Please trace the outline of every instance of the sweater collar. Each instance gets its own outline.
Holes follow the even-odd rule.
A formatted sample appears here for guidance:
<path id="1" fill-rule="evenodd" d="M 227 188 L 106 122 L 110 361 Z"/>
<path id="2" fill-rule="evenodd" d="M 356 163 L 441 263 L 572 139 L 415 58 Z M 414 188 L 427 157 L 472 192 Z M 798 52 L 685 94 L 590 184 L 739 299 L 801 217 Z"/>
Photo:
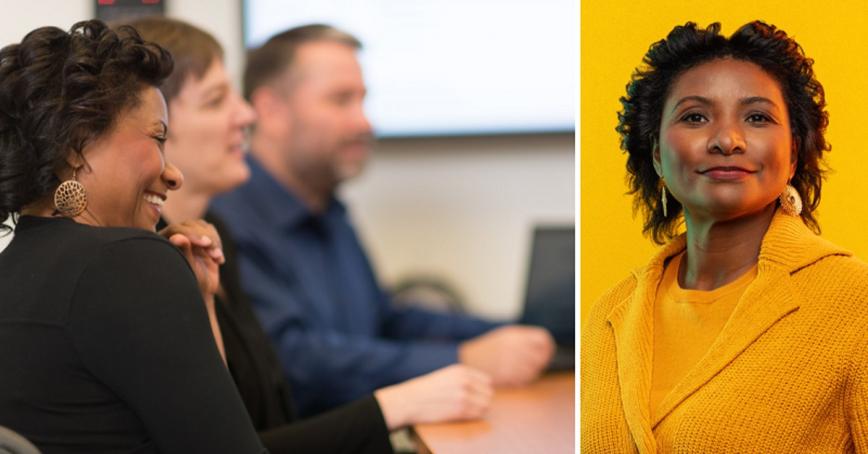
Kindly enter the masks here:
<path id="1" fill-rule="evenodd" d="M 852 252 L 835 245 L 813 233 L 803 222 L 800 217 L 788 215 L 778 210 L 775 214 L 761 244 L 758 262 L 759 267 L 776 266 L 787 272 L 792 273 L 821 259 L 833 255 L 851 256 Z M 634 271 L 634 275 L 639 279 L 648 279 L 662 273 L 664 265 L 668 259 L 683 251 L 686 247 L 686 234 L 682 233 L 663 246 L 647 265 Z"/>
<path id="2" fill-rule="evenodd" d="M 851 255 L 851 253 L 834 245 L 811 232 L 799 218 L 778 212 L 774 216 L 761 244 L 757 276 L 746 290 L 726 325 L 705 356 L 663 400 L 653 414 L 649 406 L 654 332 L 653 313 L 657 290 L 666 260 L 685 249 L 687 239 L 683 234 L 675 238 L 660 250 L 647 265 L 635 271 L 636 287 L 633 293 L 615 306 L 607 316 L 615 338 L 621 399 L 627 424 L 640 452 L 656 452 L 656 441 L 652 429 L 687 398 L 707 383 L 778 321 L 799 309 L 803 301 L 790 280 L 793 273 L 831 255 Z"/>

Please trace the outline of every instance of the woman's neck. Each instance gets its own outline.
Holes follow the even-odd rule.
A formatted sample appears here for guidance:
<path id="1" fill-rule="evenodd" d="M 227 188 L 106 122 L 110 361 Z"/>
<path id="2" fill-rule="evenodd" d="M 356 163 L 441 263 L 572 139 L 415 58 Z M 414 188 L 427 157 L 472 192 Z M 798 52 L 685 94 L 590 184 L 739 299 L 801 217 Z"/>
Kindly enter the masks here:
<path id="1" fill-rule="evenodd" d="M 21 215 L 44 217 L 52 217 L 56 211 L 52 200 L 45 198 L 22 208 L 21 211 Z"/>
<path id="2" fill-rule="evenodd" d="M 684 289 L 711 290 L 733 281 L 754 266 L 757 262 L 763 238 L 770 224 L 775 211 L 775 204 L 771 204 L 759 213 L 727 221 L 719 221 L 707 219 L 698 219 L 685 212 L 685 219 L 687 226 L 687 249 L 679 271 L 679 283 Z"/>

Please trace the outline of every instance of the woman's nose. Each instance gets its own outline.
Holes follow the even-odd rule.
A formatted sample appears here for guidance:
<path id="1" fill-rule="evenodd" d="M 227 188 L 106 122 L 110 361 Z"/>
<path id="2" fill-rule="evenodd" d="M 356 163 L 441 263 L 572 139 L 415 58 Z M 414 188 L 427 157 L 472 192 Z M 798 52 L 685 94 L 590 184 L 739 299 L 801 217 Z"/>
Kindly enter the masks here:
<path id="1" fill-rule="evenodd" d="M 728 123 L 721 125 L 710 139 L 708 145 L 708 151 L 711 153 L 718 153 L 728 155 L 745 152 L 746 145 L 742 131 L 737 125 Z"/>
<path id="2" fill-rule="evenodd" d="M 167 186 L 169 190 L 176 190 L 180 188 L 183 184 L 184 178 L 182 172 L 176 167 L 172 163 L 167 162 L 161 177 Z"/>

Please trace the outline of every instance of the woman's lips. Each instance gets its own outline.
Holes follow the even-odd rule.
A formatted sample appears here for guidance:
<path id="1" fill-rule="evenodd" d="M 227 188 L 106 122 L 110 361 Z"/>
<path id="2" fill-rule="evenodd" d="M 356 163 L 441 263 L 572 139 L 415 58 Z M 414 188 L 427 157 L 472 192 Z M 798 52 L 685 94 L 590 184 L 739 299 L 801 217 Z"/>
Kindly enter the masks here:
<path id="1" fill-rule="evenodd" d="M 239 143 L 241 144 L 235 144 L 231 145 L 228 149 L 228 153 L 231 155 L 236 156 L 244 156 L 245 152 L 244 143 Z"/>
<path id="2" fill-rule="evenodd" d="M 712 167 L 699 172 L 701 174 L 713 180 L 728 181 L 733 181 L 745 178 L 756 172 L 744 168 L 736 167 L 720 166 L 722 167 Z"/>
<path id="3" fill-rule="evenodd" d="M 148 191 L 144 195 L 144 199 L 149 205 L 155 213 L 157 218 L 161 216 L 162 207 L 166 199 L 166 195 Z"/>

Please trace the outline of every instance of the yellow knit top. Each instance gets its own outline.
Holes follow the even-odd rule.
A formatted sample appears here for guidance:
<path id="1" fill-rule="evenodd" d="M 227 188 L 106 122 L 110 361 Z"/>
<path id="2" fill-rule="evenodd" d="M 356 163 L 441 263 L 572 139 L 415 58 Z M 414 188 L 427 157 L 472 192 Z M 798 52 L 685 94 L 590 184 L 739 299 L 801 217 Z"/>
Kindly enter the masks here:
<path id="1" fill-rule="evenodd" d="M 649 406 L 654 346 L 654 303 L 666 260 L 684 250 L 685 240 L 682 235 L 663 248 L 649 263 L 612 288 L 594 306 L 581 332 L 581 444 L 583 453 L 675 452 L 694 453 L 737 452 L 747 453 L 802 452 L 819 453 L 868 452 L 868 266 L 844 250 L 814 235 L 798 218 L 777 213 L 763 239 L 754 280 L 748 285 L 728 320 L 705 354 L 661 401 L 653 416 Z"/>
<path id="2" fill-rule="evenodd" d="M 671 259 L 667 265 L 657 292 L 654 308 L 654 326 L 652 378 L 649 407 L 653 418 L 662 400 L 687 374 L 702 358 L 722 330 L 744 291 L 756 275 L 756 265 L 733 281 L 715 289 L 707 291 L 682 288 L 678 282 L 679 269 L 685 254 L 682 252 Z"/>

